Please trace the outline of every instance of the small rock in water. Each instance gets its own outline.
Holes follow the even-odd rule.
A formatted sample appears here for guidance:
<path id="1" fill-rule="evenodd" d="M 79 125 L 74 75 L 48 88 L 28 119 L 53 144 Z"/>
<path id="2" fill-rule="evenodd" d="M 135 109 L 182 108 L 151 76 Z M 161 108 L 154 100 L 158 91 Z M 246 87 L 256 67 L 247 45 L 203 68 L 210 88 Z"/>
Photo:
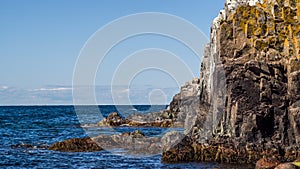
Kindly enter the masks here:
<path id="1" fill-rule="evenodd" d="M 12 147 L 10 148 L 33 148 L 35 147 L 29 144 L 15 144 L 10 146 Z"/>
<path id="2" fill-rule="evenodd" d="M 145 137 L 145 134 L 142 132 L 138 130 L 136 130 L 132 132 L 131 131 L 130 136 L 132 136 L 134 138 L 140 138 Z"/>
<path id="3" fill-rule="evenodd" d="M 49 146 L 45 144 L 33 145 L 29 144 L 25 144 L 21 143 L 23 144 L 17 144 L 11 145 L 11 148 L 19 148 L 34 149 L 47 149 L 48 147 Z"/>
<path id="4" fill-rule="evenodd" d="M 73 138 L 75 139 L 63 140 L 65 141 L 55 143 L 49 147 L 49 150 L 52 150 L 66 152 L 90 152 L 99 151 L 103 149 L 95 142 L 90 138 Z"/>

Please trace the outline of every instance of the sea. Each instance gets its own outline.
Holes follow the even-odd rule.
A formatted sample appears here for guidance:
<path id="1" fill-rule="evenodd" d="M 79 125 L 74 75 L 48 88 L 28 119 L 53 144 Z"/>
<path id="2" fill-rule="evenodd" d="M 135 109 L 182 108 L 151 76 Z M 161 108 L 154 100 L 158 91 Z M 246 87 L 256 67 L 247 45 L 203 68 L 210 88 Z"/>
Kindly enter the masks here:
<path id="1" fill-rule="evenodd" d="M 108 168 L 150 168 L 148 169 L 161 168 L 165 169 L 174 168 L 239 168 L 236 166 L 227 166 L 214 163 L 162 163 L 160 154 L 149 156 L 133 156 L 115 153 L 110 151 L 88 152 L 73 153 L 67 152 L 60 152 L 47 150 L 47 147 L 56 142 L 72 138 L 80 138 L 102 134 L 114 134 L 139 130 L 143 132 L 148 136 L 160 136 L 172 129 L 149 127 L 141 127 L 137 128 L 131 127 L 104 128 L 93 125 L 112 112 L 118 112 L 125 117 L 133 113 L 146 113 L 165 109 L 167 105 L 158 105 L 154 106 L 146 105 L 135 105 L 131 106 L 125 105 L 121 106 L 109 105 L 101 105 L 99 106 L 0 106 L 0 168 L 38 168 L 42 169 L 47 168 L 74 168 L 78 169 L 101 168 L 105 169 Z M 25 146 L 30 144 L 30 148 Z"/>

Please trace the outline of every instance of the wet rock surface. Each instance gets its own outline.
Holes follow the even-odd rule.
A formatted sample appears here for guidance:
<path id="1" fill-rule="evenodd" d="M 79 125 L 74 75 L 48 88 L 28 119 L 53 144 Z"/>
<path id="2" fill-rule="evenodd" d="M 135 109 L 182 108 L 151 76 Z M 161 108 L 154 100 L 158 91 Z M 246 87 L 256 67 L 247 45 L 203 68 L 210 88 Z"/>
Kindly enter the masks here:
<path id="1" fill-rule="evenodd" d="M 90 138 L 72 138 L 74 139 L 65 140 L 61 142 L 58 142 L 54 144 L 49 147 L 49 150 L 59 151 L 66 152 L 91 152 L 98 151 L 102 150 L 102 148 Z"/>
<path id="2" fill-rule="evenodd" d="M 140 131 L 137 130 L 132 132 L 127 132 L 119 134 L 109 135 L 100 135 L 95 137 L 89 138 L 77 138 L 66 140 L 59 142 L 55 143 L 49 147 L 49 150 L 61 151 L 66 152 L 89 152 L 105 150 L 108 151 L 115 149 L 121 149 L 125 150 L 127 154 L 140 155 L 153 155 L 161 153 L 161 141 L 159 137 L 147 137 Z"/>

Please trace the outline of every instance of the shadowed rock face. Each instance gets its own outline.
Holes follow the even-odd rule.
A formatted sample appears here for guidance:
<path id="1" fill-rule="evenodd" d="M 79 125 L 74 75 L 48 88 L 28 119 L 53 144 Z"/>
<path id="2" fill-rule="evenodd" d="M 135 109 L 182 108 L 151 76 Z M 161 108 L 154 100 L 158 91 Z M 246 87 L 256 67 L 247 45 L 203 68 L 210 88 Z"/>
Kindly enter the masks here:
<path id="1" fill-rule="evenodd" d="M 270 3 L 261 4 L 253 7 L 247 6 L 239 6 L 234 13 L 221 23 L 217 39 L 220 43 L 219 50 L 220 58 L 224 67 L 227 87 L 225 91 L 226 95 L 226 108 L 217 135 L 221 137 L 227 135 L 234 138 L 238 138 L 240 142 L 256 142 L 261 144 L 271 142 L 282 147 L 295 145 L 299 145 L 299 121 L 294 118 L 299 116 L 299 105 L 296 104 L 300 101 L 299 92 L 300 84 L 299 77 L 300 73 L 299 64 L 299 48 L 298 44 L 300 41 L 299 33 L 300 29 L 296 13 L 298 9 L 296 3 L 292 1 L 285 2 L 277 2 L 277 5 Z M 272 10 L 278 10 L 283 12 L 281 16 Z"/>
<path id="2" fill-rule="evenodd" d="M 281 161 L 293 161 L 300 153 L 299 149 L 300 141 L 300 49 L 300 2 L 296 0 L 266 0 L 262 3 L 251 3 L 252 6 L 242 3 L 234 7 L 234 11 L 229 11 L 227 6 L 214 21 L 211 32 L 211 43 L 206 47 L 202 63 L 198 94 L 191 96 L 192 101 L 178 93 L 170 105 L 171 111 L 179 111 L 183 109 L 189 109 L 185 121 L 186 133 L 189 138 L 182 142 L 180 149 L 187 150 L 191 149 L 190 145 L 196 145 L 190 152 L 191 160 L 203 161 L 208 154 L 214 157 L 207 161 L 225 161 L 218 157 L 224 156 L 226 162 L 251 163 L 263 157 L 274 156 Z M 170 161 L 174 155 L 180 153 L 175 149 L 171 149 L 163 154 L 163 160 Z M 179 162 L 186 159 L 176 158 Z M 199 107 L 194 107 L 196 102 Z"/>
<path id="3" fill-rule="evenodd" d="M 299 116 L 300 107 L 296 105 L 300 99 L 299 94 L 300 83 L 299 79 L 300 73 L 299 64 L 299 48 L 298 44 L 300 41 L 299 33 L 300 29 L 297 17 L 297 10 L 300 10 L 292 0 L 287 3 L 282 1 L 277 3 L 277 5 L 270 3 L 261 4 L 253 7 L 247 6 L 241 6 L 222 23 L 221 23 L 217 39 L 220 43 L 219 50 L 220 58 L 224 67 L 227 87 L 225 91 L 226 95 L 225 109 L 218 130 L 217 137 L 228 136 L 237 140 L 237 145 L 248 143 L 257 143 L 262 146 L 275 145 L 282 148 L 299 145 L 299 121 L 294 118 Z M 282 15 L 271 11 L 278 10 L 283 12 Z"/>

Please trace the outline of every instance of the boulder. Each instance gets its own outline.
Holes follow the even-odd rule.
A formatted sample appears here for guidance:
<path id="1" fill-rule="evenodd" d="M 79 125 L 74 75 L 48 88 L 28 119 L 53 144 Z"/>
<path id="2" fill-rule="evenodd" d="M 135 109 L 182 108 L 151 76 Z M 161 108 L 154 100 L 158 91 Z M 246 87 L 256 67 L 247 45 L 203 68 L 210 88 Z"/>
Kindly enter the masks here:
<path id="1" fill-rule="evenodd" d="M 99 151 L 103 149 L 95 142 L 90 138 L 72 138 L 74 139 L 63 140 L 65 141 L 55 143 L 50 146 L 49 149 L 50 150 L 66 152 L 90 152 Z"/>
<path id="2" fill-rule="evenodd" d="M 273 169 L 280 164 L 280 161 L 279 161 L 275 159 L 271 159 L 263 158 L 261 159 L 256 162 L 256 167 L 254 168 L 259 169 Z"/>
<path id="3" fill-rule="evenodd" d="M 126 123 L 126 120 L 119 115 L 119 113 L 115 112 L 113 112 L 109 114 L 107 118 L 103 118 L 102 120 L 98 122 L 98 126 L 118 126 L 122 125 Z"/>
<path id="4" fill-rule="evenodd" d="M 146 137 L 145 134 L 140 131 L 136 130 L 136 131 L 117 134 L 111 135 L 101 135 L 91 138 L 78 138 L 70 139 L 55 143 L 49 147 L 49 150 L 59 151 L 66 152 L 91 152 L 105 150 L 121 149 L 126 150 L 128 154 L 139 155 L 155 155 L 161 153 L 161 149 L 160 138 L 156 137 Z"/>
<path id="5" fill-rule="evenodd" d="M 101 127 L 107 126 L 111 127 L 124 126 L 145 127 L 145 126 L 150 127 L 174 127 L 172 126 L 179 127 L 183 127 L 183 123 L 178 123 L 174 115 L 169 112 L 171 111 L 165 110 L 164 111 L 158 112 L 154 112 L 145 114 L 139 113 L 135 113 L 130 115 L 126 118 L 120 117 L 122 116 L 118 114 L 120 113 L 114 112 L 110 113 L 107 118 L 104 118 L 96 124 L 99 126 L 103 126 Z"/>

